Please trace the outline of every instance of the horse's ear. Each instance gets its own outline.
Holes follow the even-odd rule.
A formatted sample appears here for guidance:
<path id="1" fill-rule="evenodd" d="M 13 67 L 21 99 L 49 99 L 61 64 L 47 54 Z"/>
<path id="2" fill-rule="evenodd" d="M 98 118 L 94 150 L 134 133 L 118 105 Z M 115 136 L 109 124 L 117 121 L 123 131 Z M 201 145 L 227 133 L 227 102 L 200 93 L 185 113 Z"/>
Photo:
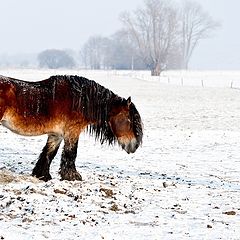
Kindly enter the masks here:
<path id="1" fill-rule="evenodd" d="M 129 107 L 131 103 L 131 98 L 130 96 L 127 100 L 127 106 Z"/>

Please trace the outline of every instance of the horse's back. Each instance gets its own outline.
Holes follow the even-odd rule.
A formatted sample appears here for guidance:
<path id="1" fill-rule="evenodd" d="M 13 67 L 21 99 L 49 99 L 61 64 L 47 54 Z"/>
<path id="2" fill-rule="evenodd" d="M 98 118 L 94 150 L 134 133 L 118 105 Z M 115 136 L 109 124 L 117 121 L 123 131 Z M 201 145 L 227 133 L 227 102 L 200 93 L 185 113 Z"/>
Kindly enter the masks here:
<path id="1" fill-rule="evenodd" d="M 18 134 L 25 135 L 38 135 L 52 133 L 63 134 L 67 128 L 74 128 L 77 132 L 86 126 L 86 121 L 81 113 L 73 110 L 73 103 L 70 83 L 66 77 L 51 77 L 48 79 L 36 82 L 29 82 L 11 78 L 4 77 L 0 77 L 0 118 L 1 124 Z"/>

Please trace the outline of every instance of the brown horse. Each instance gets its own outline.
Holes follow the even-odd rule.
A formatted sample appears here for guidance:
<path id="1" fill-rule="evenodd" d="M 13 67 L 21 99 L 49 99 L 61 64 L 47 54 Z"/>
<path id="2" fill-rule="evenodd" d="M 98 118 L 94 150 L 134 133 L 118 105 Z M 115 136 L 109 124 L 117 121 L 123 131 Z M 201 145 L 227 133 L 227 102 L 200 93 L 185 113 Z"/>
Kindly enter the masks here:
<path id="1" fill-rule="evenodd" d="M 62 140 L 64 140 L 64 144 L 59 172 L 62 180 L 82 180 L 81 175 L 76 171 L 75 162 L 77 153 L 78 141 L 80 133 L 87 127 L 90 134 L 95 134 L 96 139 L 99 139 L 101 143 L 107 142 L 111 144 L 118 142 L 127 153 L 134 153 L 142 141 L 142 125 L 141 118 L 134 104 L 132 103 L 130 98 L 126 99 L 122 98 L 95 82 L 79 76 L 53 76 L 46 80 L 35 82 L 31 82 L 23 81 L 7 77 L 0 76 L 0 120 L 1 124 L 15 133 L 22 135 L 29 136 L 48 134 L 48 140 L 40 155 L 36 164 L 33 170 L 32 175 L 46 181 L 50 180 L 51 176 L 49 172 L 50 165 L 58 150 Z"/>

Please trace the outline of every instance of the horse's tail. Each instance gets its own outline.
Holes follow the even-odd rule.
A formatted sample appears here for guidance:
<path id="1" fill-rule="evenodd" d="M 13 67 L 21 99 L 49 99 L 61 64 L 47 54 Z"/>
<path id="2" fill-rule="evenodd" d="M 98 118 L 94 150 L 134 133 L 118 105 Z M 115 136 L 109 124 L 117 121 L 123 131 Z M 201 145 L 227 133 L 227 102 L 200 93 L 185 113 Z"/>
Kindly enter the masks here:
<path id="1" fill-rule="evenodd" d="M 14 85 L 12 83 L 7 77 L 1 76 L 0 77 L 0 121 L 1 121 L 5 111 L 6 111 L 7 107 L 10 107 L 12 104 L 15 97 Z"/>

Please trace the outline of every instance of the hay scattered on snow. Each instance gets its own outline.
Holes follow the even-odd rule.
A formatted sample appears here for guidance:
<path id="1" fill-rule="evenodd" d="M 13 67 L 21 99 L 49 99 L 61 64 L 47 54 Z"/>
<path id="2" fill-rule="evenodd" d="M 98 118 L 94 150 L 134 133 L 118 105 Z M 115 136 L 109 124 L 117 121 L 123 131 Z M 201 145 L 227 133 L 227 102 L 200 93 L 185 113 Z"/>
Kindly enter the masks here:
<path id="1" fill-rule="evenodd" d="M 6 170 L 0 170 L 0 184 L 6 184 L 14 182 L 14 183 L 19 182 L 25 181 L 35 183 L 41 182 L 38 179 L 29 175 L 20 175 L 10 171 Z"/>

